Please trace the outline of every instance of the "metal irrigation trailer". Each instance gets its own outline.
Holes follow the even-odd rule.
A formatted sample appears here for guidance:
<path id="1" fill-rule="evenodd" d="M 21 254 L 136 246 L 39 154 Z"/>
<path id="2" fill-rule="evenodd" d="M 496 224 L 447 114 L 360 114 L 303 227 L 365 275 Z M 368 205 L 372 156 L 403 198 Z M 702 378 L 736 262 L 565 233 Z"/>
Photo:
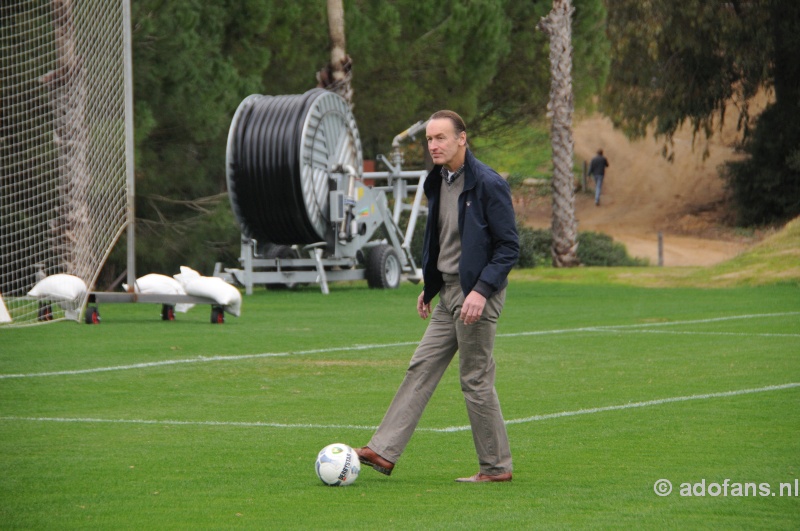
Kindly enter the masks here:
<path id="1" fill-rule="evenodd" d="M 226 268 L 218 262 L 213 275 L 243 286 L 247 295 L 252 294 L 254 285 L 273 287 L 291 287 L 302 284 L 318 283 L 323 294 L 328 294 L 328 282 L 366 279 L 371 288 L 396 288 L 403 277 L 415 284 L 423 279 L 412 255 L 411 244 L 419 215 L 428 213 L 422 202 L 425 170 L 402 171 L 401 142 L 424 130 L 426 122 L 418 122 L 394 138 L 392 161 L 380 154 L 378 158 L 389 170 L 384 172 L 363 172 L 361 145 L 355 121 L 345 100 L 335 93 L 315 89 L 298 96 L 250 96 L 241 103 L 232 121 L 226 155 L 228 189 L 232 207 L 242 230 L 240 268 Z M 401 218 L 404 211 L 410 212 L 406 227 L 401 229 Z M 376 233 L 383 226 L 385 237 L 378 238 Z M 389 207 L 389 193 L 394 197 L 394 208 Z"/>

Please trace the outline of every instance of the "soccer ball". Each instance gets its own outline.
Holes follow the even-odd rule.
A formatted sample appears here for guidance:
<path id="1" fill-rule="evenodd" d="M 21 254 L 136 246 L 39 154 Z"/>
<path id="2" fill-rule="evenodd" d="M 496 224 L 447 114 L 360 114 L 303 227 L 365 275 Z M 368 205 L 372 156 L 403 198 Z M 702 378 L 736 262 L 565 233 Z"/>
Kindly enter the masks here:
<path id="1" fill-rule="evenodd" d="M 315 469 L 317 475 L 323 483 L 329 486 L 343 486 L 351 484 L 355 481 L 359 474 L 360 470 L 360 464 L 358 456 L 354 449 L 345 444 L 339 443 L 334 443 L 323 448 L 319 453 L 316 460 Z"/>

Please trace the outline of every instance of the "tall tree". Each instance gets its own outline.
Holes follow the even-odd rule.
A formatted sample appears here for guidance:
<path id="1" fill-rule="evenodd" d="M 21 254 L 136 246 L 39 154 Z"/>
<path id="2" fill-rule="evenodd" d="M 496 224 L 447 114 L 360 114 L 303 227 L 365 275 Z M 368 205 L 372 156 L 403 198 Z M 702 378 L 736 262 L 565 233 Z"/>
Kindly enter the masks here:
<path id="1" fill-rule="evenodd" d="M 349 53 L 357 60 L 359 75 L 352 80 L 357 98 L 354 110 L 367 157 L 385 152 L 394 136 L 418 120 L 428 117 L 433 111 L 444 108 L 456 110 L 469 121 L 478 114 L 481 95 L 491 83 L 498 70 L 500 58 L 509 53 L 508 33 L 510 25 L 505 9 L 508 0 L 480 0 L 429 2 L 414 0 L 352 0 L 346 3 Z"/>
<path id="2" fill-rule="evenodd" d="M 607 90 L 604 99 L 604 109 L 616 123 L 631 135 L 644 135 L 649 124 L 654 124 L 656 134 L 665 135 L 668 142 L 676 130 L 687 120 L 691 122 L 694 132 L 711 132 L 724 116 L 726 104 L 733 99 L 742 112 L 743 125 L 747 125 L 747 102 L 767 79 L 770 50 L 768 35 L 764 28 L 768 27 L 768 10 L 764 8 L 770 0 L 757 0 L 750 2 L 710 2 L 703 0 L 688 0 L 679 3 L 666 0 L 653 0 L 645 4 L 637 0 L 619 0 L 609 5 L 608 32 L 612 47 L 612 62 Z"/>
<path id="3" fill-rule="evenodd" d="M 665 137 L 665 155 L 671 158 L 670 145 L 674 132 L 688 121 L 694 133 L 709 136 L 727 119 L 726 106 L 732 102 L 738 110 L 737 122 L 745 139 L 744 147 L 750 158 L 743 163 L 731 165 L 729 177 L 742 224 L 761 223 L 800 214 L 800 170 L 792 162 L 800 146 L 800 71 L 796 58 L 800 43 L 800 4 L 794 0 L 736 0 L 727 2 L 652 0 L 616 0 L 608 4 L 608 35 L 612 45 L 612 64 L 603 106 L 616 124 L 632 135 L 642 135 L 652 123 L 656 134 Z M 750 135 L 753 124 L 748 102 L 759 89 L 774 89 L 775 102 L 759 117 L 754 134 Z"/>
<path id="4" fill-rule="evenodd" d="M 345 23 L 345 14 L 342 0 L 327 0 L 327 10 L 330 41 L 330 63 L 317 73 L 318 86 L 335 92 L 343 97 L 352 108 L 353 105 L 353 95 L 351 81 L 352 61 L 346 52 Z"/>
<path id="5" fill-rule="evenodd" d="M 552 0 L 539 0 L 522 2 L 507 2 L 504 12 L 510 23 L 508 52 L 500 58 L 496 73 L 488 87 L 480 94 L 479 113 L 470 123 L 473 133 L 488 134 L 518 125 L 540 120 L 545 113 L 549 97 L 550 69 L 548 58 L 549 40 L 547 35 L 536 30 L 537 24 L 552 8 Z M 573 33 L 573 90 L 576 107 L 593 108 L 594 100 L 604 87 L 610 62 L 610 46 L 605 34 L 606 20 L 606 10 L 602 0 L 574 0 Z"/>
<path id="6" fill-rule="evenodd" d="M 571 18 L 574 10 L 569 0 L 553 0 L 553 10 L 540 21 L 539 28 L 550 37 L 551 84 L 549 110 L 552 117 L 551 126 L 551 136 L 554 171 L 552 182 L 553 200 L 552 227 L 553 243 L 552 250 L 553 264 L 557 267 L 571 267 L 579 265 L 577 253 L 578 244 L 574 205 L 574 185 L 573 162 L 574 145 L 572 133 L 573 96 L 572 83 L 572 53 Z"/>
<path id="7" fill-rule="evenodd" d="M 143 273 L 176 271 L 179 265 L 188 264 L 208 273 L 217 261 L 236 261 L 239 240 L 226 193 L 224 164 L 227 133 L 233 113 L 247 95 L 255 93 L 300 93 L 313 86 L 315 67 L 324 61 L 326 34 L 308 27 L 307 18 L 324 16 L 324 7 L 316 0 L 299 0 L 289 3 L 265 2 L 261 0 L 221 0 L 217 2 L 139 0 L 132 3 L 136 157 L 137 270 Z M 115 263 L 124 264 L 115 248 Z M 265 85 L 265 75 L 269 75 L 271 87 Z M 107 277 L 115 277 L 120 271 L 108 272 Z"/>
<path id="8" fill-rule="evenodd" d="M 745 160 L 729 164 L 726 172 L 738 211 L 738 221 L 743 224 L 759 224 L 785 220 L 800 215 L 800 63 L 797 55 L 800 48 L 800 2 L 774 0 L 770 5 L 770 33 L 772 42 L 771 67 L 775 102 L 760 115 L 752 135 L 747 138 L 744 144 L 744 150 L 749 156 Z"/>
<path id="9" fill-rule="evenodd" d="M 84 258 L 91 255 L 90 235 L 92 231 L 88 200 L 91 182 L 87 164 L 86 139 L 89 133 L 84 121 L 87 104 L 86 77 L 80 56 L 77 52 L 77 36 L 73 2 L 69 0 L 53 0 L 51 4 L 56 47 L 56 68 L 41 78 L 41 82 L 47 86 L 54 118 L 53 134 L 60 158 L 65 162 L 60 179 L 60 185 L 63 202 L 57 208 L 65 226 L 53 227 L 52 246 L 64 261 L 67 272 L 89 281 L 92 274 L 92 265 Z"/>

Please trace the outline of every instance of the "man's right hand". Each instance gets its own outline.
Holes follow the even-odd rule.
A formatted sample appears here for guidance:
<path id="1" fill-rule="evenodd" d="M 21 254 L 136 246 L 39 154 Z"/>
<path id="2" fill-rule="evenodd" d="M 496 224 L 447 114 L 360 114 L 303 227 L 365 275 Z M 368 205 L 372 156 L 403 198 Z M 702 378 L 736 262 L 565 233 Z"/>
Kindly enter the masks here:
<path id="1" fill-rule="evenodd" d="M 422 319 L 426 319 L 431 313 L 431 307 L 430 303 L 424 303 L 424 291 L 418 296 L 417 306 L 417 310 L 419 315 Z"/>

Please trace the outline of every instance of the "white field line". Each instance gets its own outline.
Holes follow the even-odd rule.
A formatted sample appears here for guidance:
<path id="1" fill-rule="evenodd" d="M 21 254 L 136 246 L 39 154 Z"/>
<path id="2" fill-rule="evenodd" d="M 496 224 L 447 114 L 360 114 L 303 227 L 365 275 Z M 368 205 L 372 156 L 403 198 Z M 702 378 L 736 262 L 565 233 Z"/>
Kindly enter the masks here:
<path id="1" fill-rule="evenodd" d="M 40 417 L 21 417 L 7 416 L 0 417 L 0 421 L 21 421 L 75 423 L 91 423 L 159 425 L 196 426 L 230 427 L 286 428 L 291 429 L 346 429 L 374 431 L 378 426 L 326 424 L 295 424 L 260 422 L 191 421 L 167 420 L 78 418 Z M 522 424 L 569 417 L 655 406 L 672 403 L 730 397 L 743 395 L 776 391 L 800 387 L 800 382 L 722 392 L 673 397 L 616 405 L 591 408 L 540 415 L 536 415 L 519 419 L 506 420 L 506 425 Z M 470 431 L 470 425 L 439 428 L 418 428 L 417 431 L 446 433 Z"/>
<path id="2" fill-rule="evenodd" d="M 624 325 L 611 325 L 555 330 L 524 332 L 501 334 L 497 334 L 497 337 L 515 337 L 578 332 L 601 332 L 642 328 L 683 325 L 692 324 L 700 324 L 745 319 L 764 318 L 785 316 L 800 315 L 800 312 L 783 312 L 779 313 L 757 314 L 751 314 L 693 320 L 675 321 L 648 323 L 643 323 Z M 761 334 L 757 333 L 749 334 L 754 337 Z M 707 332 L 712 335 L 715 332 Z"/>
<path id="3" fill-rule="evenodd" d="M 743 395 L 776 391 L 800 387 L 800 382 L 793 382 L 784 384 L 722 392 L 675 397 L 671 397 L 646 401 L 584 409 L 574 411 L 540 415 L 519 419 L 508 420 L 505 424 L 519 424 L 552 419 L 605 412 L 655 406 L 672 403 L 738 396 Z M 457 431 L 470 428 L 468 426 L 454 429 L 437 430 L 439 431 Z"/>
<path id="4" fill-rule="evenodd" d="M 157 425 L 178 426 L 200 426 L 223 427 L 248 427 L 271 428 L 302 429 L 342 429 L 375 430 L 378 426 L 350 425 L 339 425 L 305 424 L 301 423 L 295 424 L 263 422 L 209 421 L 184 421 L 178 420 L 116 419 L 86 418 L 38 417 L 23 417 L 5 416 L 0 417 L 0 421 L 22 421 L 68 423 L 90 423 L 113 424 Z"/>
<path id="5" fill-rule="evenodd" d="M 709 332 L 687 331 L 663 330 L 623 330 L 615 329 L 607 330 L 598 330 L 598 332 L 602 332 L 622 334 L 656 334 L 679 335 L 692 335 L 715 336 L 753 337 L 761 337 L 768 338 L 772 337 L 789 338 L 800 338 L 800 334 L 778 333 L 756 333 L 734 332 Z"/>
<path id="6" fill-rule="evenodd" d="M 306 350 L 238 355 L 199 356 L 194 358 L 175 359 L 105 367 L 21 374 L 0 374 L 0 379 L 10 379 L 76 375 L 148 368 L 183 364 L 234 361 L 253 359 L 329 353 L 346 351 L 369 350 L 385 348 L 412 346 L 418 345 L 417 341 L 359 345 Z M 705 319 L 623 325 L 613 325 L 498 334 L 499 338 L 578 333 L 615 332 L 643 328 L 709 323 L 736 320 L 800 315 L 800 312 L 783 312 L 777 313 L 740 315 Z M 753 333 L 744 335 L 755 337 L 800 337 L 793 334 L 782 335 Z M 696 332 L 697 334 L 720 335 L 725 333 L 707 332 Z"/>
<path id="7" fill-rule="evenodd" d="M 283 357 L 298 355 L 320 354 L 344 351 L 372 350 L 374 349 L 416 345 L 418 342 L 400 342 L 394 343 L 359 345 L 308 350 L 236 355 L 199 356 L 194 358 L 189 358 L 140 363 L 134 364 L 71 370 L 21 374 L 0 374 L 0 379 L 25 378 L 52 376 L 75 375 L 138 369 L 183 364 L 215 362 L 220 361 L 235 361 L 260 358 Z"/>

